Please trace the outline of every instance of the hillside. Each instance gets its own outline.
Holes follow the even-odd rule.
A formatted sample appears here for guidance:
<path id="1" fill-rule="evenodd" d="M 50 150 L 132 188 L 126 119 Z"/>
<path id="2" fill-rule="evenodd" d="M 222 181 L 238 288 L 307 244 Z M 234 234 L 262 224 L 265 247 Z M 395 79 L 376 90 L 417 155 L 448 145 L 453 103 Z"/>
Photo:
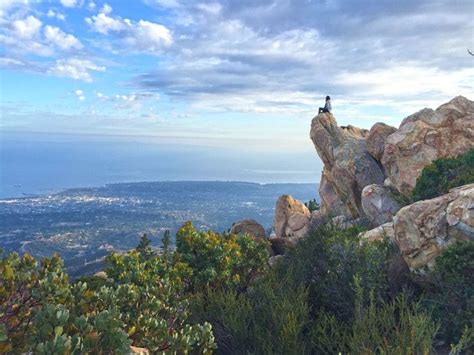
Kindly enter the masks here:
<path id="1" fill-rule="evenodd" d="M 176 249 L 171 248 L 172 238 L 168 232 L 163 237 L 161 252 L 157 253 L 147 237 L 143 237 L 135 248 L 125 253 L 112 253 L 107 257 L 108 267 L 103 272 L 71 282 L 59 256 L 37 261 L 29 255 L 2 254 L 0 272 L 0 352 L 14 353 L 25 352 L 48 354 L 110 353 L 297 354 L 473 354 L 474 343 L 474 102 L 462 97 L 457 97 L 435 110 L 424 109 L 406 118 L 398 129 L 378 122 L 368 131 L 351 126 L 339 127 L 333 114 L 321 113 L 312 120 L 310 137 L 324 165 L 319 191 L 322 204 L 304 204 L 284 191 L 276 202 L 273 225 L 275 234 L 268 236 L 258 221 L 246 219 L 231 226 L 229 232 L 218 233 L 187 222 L 176 232 Z"/>

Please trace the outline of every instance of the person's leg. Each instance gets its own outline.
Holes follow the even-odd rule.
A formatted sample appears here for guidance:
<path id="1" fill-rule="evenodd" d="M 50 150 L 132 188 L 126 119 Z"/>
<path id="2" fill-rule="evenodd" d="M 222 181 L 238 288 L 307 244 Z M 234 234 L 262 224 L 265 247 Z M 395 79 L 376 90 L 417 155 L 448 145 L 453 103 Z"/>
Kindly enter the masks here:
<path id="1" fill-rule="evenodd" d="M 329 110 L 327 108 L 323 108 L 322 111 L 324 113 L 329 113 Z"/>
<path id="2" fill-rule="evenodd" d="M 324 109 L 320 107 L 318 113 L 318 114 L 322 113 Z"/>

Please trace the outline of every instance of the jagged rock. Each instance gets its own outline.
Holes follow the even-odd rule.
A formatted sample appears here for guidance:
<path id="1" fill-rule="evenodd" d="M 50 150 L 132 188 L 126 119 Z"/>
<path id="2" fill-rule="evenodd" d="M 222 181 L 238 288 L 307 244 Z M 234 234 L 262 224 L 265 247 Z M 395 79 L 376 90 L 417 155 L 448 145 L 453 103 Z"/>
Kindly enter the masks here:
<path id="1" fill-rule="evenodd" d="M 399 191 L 407 196 L 411 193 L 423 168 L 428 165 L 434 160 L 439 158 L 456 156 L 474 148 L 474 102 L 459 96 L 435 110 L 426 108 L 406 118 L 398 130 L 387 137 L 382 158 L 382 164 L 387 175 Z"/>
<path id="2" fill-rule="evenodd" d="M 393 192 L 387 187 L 375 184 L 365 186 L 362 191 L 361 198 L 362 205 L 365 215 L 373 226 L 377 226 L 392 221 L 394 215 L 401 207 L 399 203 L 393 198 Z"/>
<path id="3" fill-rule="evenodd" d="M 381 241 L 387 238 L 393 241 L 395 240 L 394 235 L 394 231 L 393 222 L 388 222 L 373 229 L 366 232 L 360 233 L 360 237 L 362 241 Z"/>
<path id="4" fill-rule="evenodd" d="M 320 185 L 321 213 L 326 216 L 334 216 L 343 215 L 355 219 L 363 215 L 360 197 L 362 190 L 365 186 L 373 183 L 382 184 L 384 179 L 382 171 L 376 160 L 368 153 L 366 139 L 369 131 L 350 127 L 342 128 L 338 126 L 332 114 L 328 113 L 321 113 L 312 120 L 310 136 L 320 157 L 324 164 L 324 168 Z"/>
<path id="5" fill-rule="evenodd" d="M 252 219 L 246 219 L 236 223 L 231 227 L 230 232 L 230 233 L 235 234 L 246 234 L 251 235 L 257 238 L 265 238 L 265 230 L 263 226 L 256 221 Z"/>
<path id="6" fill-rule="evenodd" d="M 290 238 L 295 237 L 297 238 L 305 236 L 308 230 L 310 219 L 310 213 L 307 207 L 299 201 L 288 195 L 281 195 L 278 200 L 276 206 L 274 224 L 275 233 L 277 238 Z"/>
<path id="7" fill-rule="evenodd" d="M 381 160 L 384 150 L 386 138 L 391 134 L 395 132 L 397 128 L 379 122 L 373 125 L 369 132 L 367 139 L 367 149 L 370 155 L 379 161 Z"/>
<path id="8" fill-rule="evenodd" d="M 457 240 L 474 240 L 474 183 L 451 190 L 448 194 L 432 199 L 417 202 L 401 209 L 395 216 L 393 221 L 394 229 L 394 238 L 406 262 L 412 270 L 418 269 L 425 266 L 432 267 L 435 258 L 449 245 Z"/>

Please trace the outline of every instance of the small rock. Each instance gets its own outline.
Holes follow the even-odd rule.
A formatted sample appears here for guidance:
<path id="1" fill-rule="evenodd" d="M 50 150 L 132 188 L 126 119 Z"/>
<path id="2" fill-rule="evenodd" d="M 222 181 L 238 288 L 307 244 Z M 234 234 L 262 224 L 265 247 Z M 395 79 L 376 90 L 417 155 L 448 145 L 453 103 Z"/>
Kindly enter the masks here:
<path id="1" fill-rule="evenodd" d="M 252 219 L 245 219 L 234 224 L 231 228 L 230 233 L 235 234 L 246 234 L 251 235 L 257 238 L 265 238 L 265 230 L 263 226 L 256 221 Z"/>

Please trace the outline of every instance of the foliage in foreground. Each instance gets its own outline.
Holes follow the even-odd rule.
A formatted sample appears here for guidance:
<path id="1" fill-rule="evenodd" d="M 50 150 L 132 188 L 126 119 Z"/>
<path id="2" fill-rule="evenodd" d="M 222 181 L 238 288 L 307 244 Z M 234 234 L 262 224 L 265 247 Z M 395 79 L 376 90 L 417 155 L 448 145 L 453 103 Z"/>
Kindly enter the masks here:
<path id="1" fill-rule="evenodd" d="M 173 252 L 166 247 L 160 255 L 150 248 L 150 239 L 144 237 L 137 248 L 125 254 L 110 254 L 106 279 L 90 278 L 70 284 L 59 257 L 43 260 L 39 266 L 31 256 L 12 254 L 1 257 L 0 266 L 0 352 L 32 352 L 45 354 L 126 353 L 130 345 L 145 347 L 155 353 L 259 353 L 312 354 L 316 353 L 391 354 L 429 354 L 435 351 L 434 344 L 453 344 L 451 354 L 459 354 L 473 349 L 474 332 L 472 324 L 474 299 L 474 247 L 472 241 L 451 245 L 437 260 L 436 269 L 412 286 L 413 280 L 395 288 L 391 284 L 390 266 L 398 252 L 389 242 L 361 243 L 358 237 L 360 227 L 343 230 L 331 225 L 326 225 L 311 233 L 271 269 L 267 267 L 268 243 L 251 237 L 198 231 L 188 222 L 177 234 L 177 250 Z"/>
<path id="2" fill-rule="evenodd" d="M 452 188 L 472 183 L 474 183 L 474 148 L 465 153 L 453 158 L 444 158 L 435 160 L 429 165 L 424 168 L 420 176 L 417 180 L 416 185 L 412 192 L 412 200 L 416 201 L 434 198 L 447 193 Z"/>
<path id="3" fill-rule="evenodd" d="M 424 303 L 426 307 L 432 311 L 434 316 L 442 321 L 441 324 L 440 335 L 449 343 L 454 343 L 464 336 L 463 340 L 466 346 L 470 346 L 474 347 L 474 243 L 469 241 L 458 242 L 451 246 L 441 255 L 437 258 L 435 268 L 430 277 L 426 279 Z"/>

